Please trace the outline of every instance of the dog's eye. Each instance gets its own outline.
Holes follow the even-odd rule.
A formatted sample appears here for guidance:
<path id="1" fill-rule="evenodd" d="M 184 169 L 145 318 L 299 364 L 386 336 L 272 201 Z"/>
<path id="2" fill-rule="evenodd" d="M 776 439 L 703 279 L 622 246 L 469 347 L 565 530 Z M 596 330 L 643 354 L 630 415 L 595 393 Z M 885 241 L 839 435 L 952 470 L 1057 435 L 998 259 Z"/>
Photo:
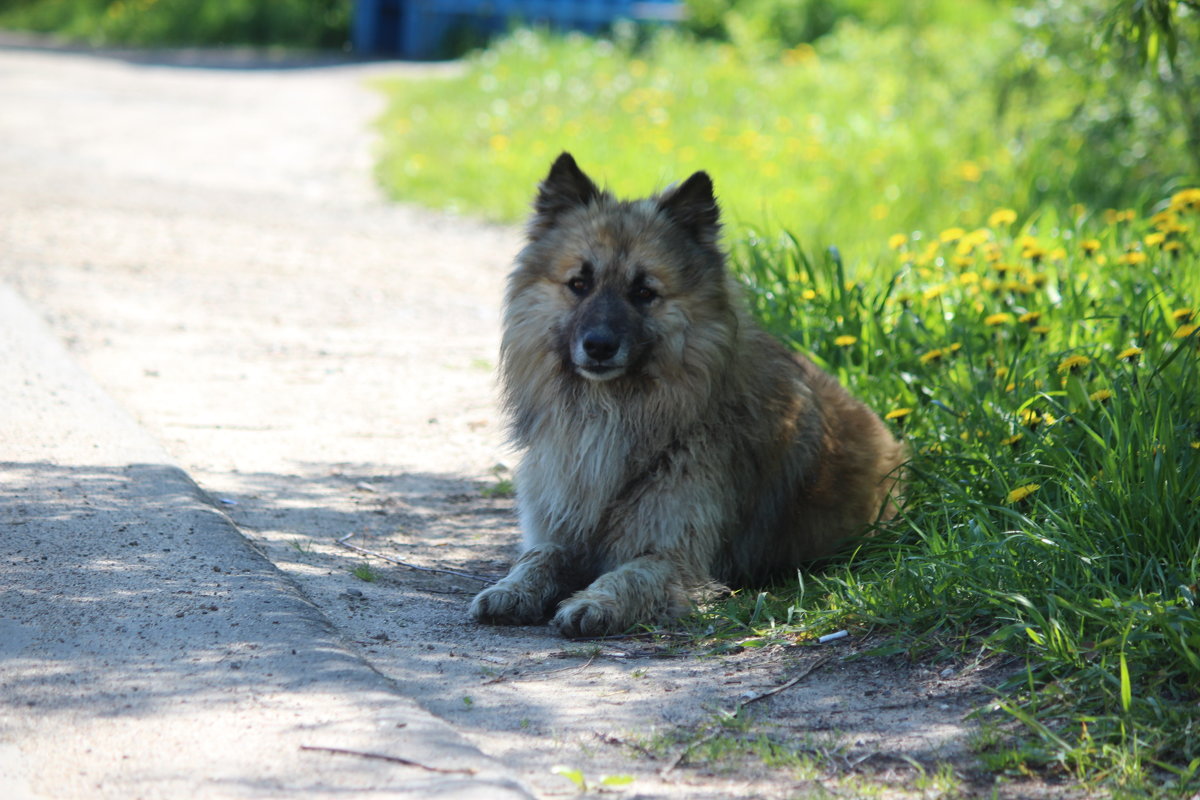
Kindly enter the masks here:
<path id="1" fill-rule="evenodd" d="M 630 293 L 630 298 L 633 303 L 641 305 L 647 305 L 654 301 L 658 296 L 654 290 L 647 286 L 635 286 Z"/>
<path id="2" fill-rule="evenodd" d="M 576 276 L 567 281 L 567 287 L 575 294 L 579 296 L 584 296 L 590 291 L 591 283 L 586 277 Z"/>

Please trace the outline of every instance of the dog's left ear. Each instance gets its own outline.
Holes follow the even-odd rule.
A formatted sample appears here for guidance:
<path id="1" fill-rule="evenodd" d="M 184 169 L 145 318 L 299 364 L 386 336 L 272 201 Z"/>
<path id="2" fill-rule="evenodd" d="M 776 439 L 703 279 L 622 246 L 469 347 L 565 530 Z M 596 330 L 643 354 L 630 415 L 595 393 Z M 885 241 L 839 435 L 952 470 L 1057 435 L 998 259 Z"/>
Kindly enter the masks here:
<path id="1" fill-rule="evenodd" d="M 700 243 L 707 246 L 715 245 L 720 230 L 719 209 L 714 196 L 713 184 L 707 172 L 700 171 L 695 173 L 680 185 L 664 193 L 659 200 L 659 206 L 669 217 L 686 230 Z"/>

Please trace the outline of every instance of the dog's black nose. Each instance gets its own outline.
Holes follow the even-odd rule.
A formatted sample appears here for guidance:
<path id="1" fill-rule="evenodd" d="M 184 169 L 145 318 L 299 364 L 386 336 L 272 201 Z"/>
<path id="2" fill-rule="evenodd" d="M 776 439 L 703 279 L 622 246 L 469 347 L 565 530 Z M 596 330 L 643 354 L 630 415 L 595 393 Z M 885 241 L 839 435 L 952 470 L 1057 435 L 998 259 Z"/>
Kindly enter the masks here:
<path id="1" fill-rule="evenodd" d="M 601 363 L 608 361 L 616 355 L 619 349 L 619 342 L 617 338 L 609 329 L 598 329 L 586 332 L 582 340 L 583 348 L 588 357 L 596 362 Z"/>

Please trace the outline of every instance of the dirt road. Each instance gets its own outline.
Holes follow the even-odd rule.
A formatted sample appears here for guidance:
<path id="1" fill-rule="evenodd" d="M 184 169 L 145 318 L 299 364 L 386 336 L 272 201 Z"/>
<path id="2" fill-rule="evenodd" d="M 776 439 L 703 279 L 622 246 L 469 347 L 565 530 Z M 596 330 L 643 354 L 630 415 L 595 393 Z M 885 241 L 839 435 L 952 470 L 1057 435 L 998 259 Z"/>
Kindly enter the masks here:
<path id="1" fill-rule="evenodd" d="M 96 56 L 0 50 L 0 276 L 40 309 L 90 373 L 156 437 L 254 543 L 310 597 L 365 658 L 547 798 L 602 791 L 647 798 L 790 797 L 828 790 L 852 797 L 861 781 L 880 781 L 898 796 L 991 790 L 971 783 L 965 714 L 984 699 L 980 666 L 967 662 L 921 666 L 894 660 L 842 661 L 861 643 L 853 637 L 833 646 L 786 642 L 707 658 L 641 639 L 571 644 L 545 628 L 487 628 L 467 621 L 466 604 L 482 583 L 469 577 L 412 569 L 339 546 L 338 540 L 417 566 L 499 577 L 513 557 L 518 539 L 509 499 L 485 491 L 497 483 L 495 465 L 510 463 L 494 401 L 493 376 L 501 287 L 520 232 L 385 203 L 371 181 L 371 122 L 382 106 L 365 79 L 406 68 L 398 65 L 249 69 L 189 68 Z M 811 669 L 811 674 L 775 694 L 755 699 Z"/>

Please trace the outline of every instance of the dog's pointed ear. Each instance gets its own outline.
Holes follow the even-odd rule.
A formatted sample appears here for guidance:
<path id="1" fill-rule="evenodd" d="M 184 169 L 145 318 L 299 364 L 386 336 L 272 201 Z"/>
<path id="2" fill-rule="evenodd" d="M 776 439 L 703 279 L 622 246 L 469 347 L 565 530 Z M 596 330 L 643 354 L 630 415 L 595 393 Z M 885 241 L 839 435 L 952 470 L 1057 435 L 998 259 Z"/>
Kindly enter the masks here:
<path id="1" fill-rule="evenodd" d="M 713 182 L 706 172 L 698 171 L 680 185 L 665 192 L 659 200 L 659 208 L 686 230 L 700 243 L 709 246 L 716 244 L 720 226 L 720 213 L 714 194 Z"/>
<path id="2" fill-rule="evenodd" d="M 530 222 L 530 236 L 534 238 L 552 227 L 559 215 L 572 208 L 586 205 L 600 196 L 601 192 L 592 180 L 579 168 L 574 159 L 569 153 L 563 152 L 554 162 L 548 175 L 541 183 L 534 205 L 534 214 Z"/>

